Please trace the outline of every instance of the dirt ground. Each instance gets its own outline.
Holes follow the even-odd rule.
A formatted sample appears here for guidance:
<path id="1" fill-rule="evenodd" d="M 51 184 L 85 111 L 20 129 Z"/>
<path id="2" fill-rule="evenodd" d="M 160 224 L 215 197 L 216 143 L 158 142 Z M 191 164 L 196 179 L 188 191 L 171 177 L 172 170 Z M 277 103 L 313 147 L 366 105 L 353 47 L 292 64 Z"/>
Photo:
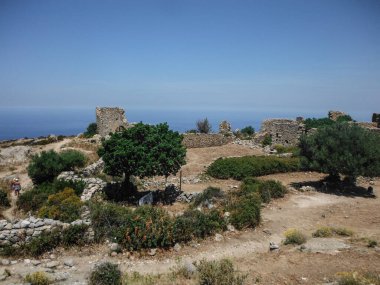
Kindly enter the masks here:
<path id="1" fill-rule="evenodd" d="M 262 209 L 262 224 L 254 229 L 223 233 L 223 241 L 215 241 L 214 237 L 184 245 L 178 252 L 173 250 L 158 251 L 154 257 L 132 252 L 132 259 L 127 251 L 114 257 L 108 256 L 109 251 L 107 245 L 94 245 L 82 248 L 74 248 L 69 250 L 57 249 L 42 258 L 48 258 L 53 253 L 62 264 L 64 260 L 72 259 L 75 265 L 68 269 L 57 269 L 56 271 L 66 271 L 70 278 L 57 284 L 86 284 L 86 279 L 95 263 L 108 260 L 119 264 L 123 272 L 139 272 L 143 274 L 156 274 L 167 273 L 175 266 L 184 262 L 191 262 L 203 259 L 210 259 L 230 258 L 241 272 L 248 274 L 247 284 L 327 284 L 336 279 L 337 272 L 350 271 L 368 271 L 380 274 L 380 247 L 368 248 L 364 239 L 369 238 L 380 243 L 380 199 L 319 192 L 315 191 L 305 192 L 296 191 L 291 187 L 293 182 L 306 182 L 319 181 L 325 175 L 312 172 L 297 172 L 284 174 L 268 175 L 259 179 L 274 179 L 280 181 L 289 188 L 289 192 L 284 198 L 272 201 Z M 182 168 L 184 176 L 200 175 L 213 160 L 222 157 L 261 154 L 261 150 L 230 144 L 226 146 L 200 149 L 189 149 L 187 157 L 187 164 Z M 235 191 L 239 184 L 237 180 L 211 180 L 206 182 L 182 185 L 186 191 L 198 191 L 210 186 L 216 186 L 228 191 Z M 312 238 L 312 233 L 320 226 L 344 227 L 354 232 L 354 237 L 335 237 L 327 239 Z M 13 273 L 4 284 L 18 283 L 26 273 L 45 269 L 27 263 L 22 259 L 15 265 L 6 267 Z M 307 237 L 308 241 L 304 247 L 282 244 L 285 230 L 291 228 L 300 229 Z M 375 195 L 380 196 L 380 179 L 376 178 L 373 186 Z M 280 251 L 269 252 L 269 241 L 280 245 Z M 362 182 L 362 187 L 368 187 L 368 182 Z M 19 167 L 17 171 L 24 171 Z"/>

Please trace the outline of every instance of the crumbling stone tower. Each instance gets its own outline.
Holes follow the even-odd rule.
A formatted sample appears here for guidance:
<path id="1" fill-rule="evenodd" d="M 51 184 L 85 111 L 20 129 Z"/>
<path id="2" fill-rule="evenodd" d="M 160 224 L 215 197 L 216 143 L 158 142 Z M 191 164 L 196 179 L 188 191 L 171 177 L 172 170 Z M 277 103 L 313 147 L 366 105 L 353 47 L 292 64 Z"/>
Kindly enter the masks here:
<path id="1" fill-rule="evenodd" d="M 103 137 L 109 134 L 122 129 L 128 127 L 128 123 L 125 116 L 125 112 L 122 108 L 114 107 L 96 107 L 96 115 L 97 131 L 99 135 Z"/>
<path id="2" fill-rule="evenodd" d="M 299 141 L 300 136 L 305 133 L 305 127 L 302 121 L 293 120 L 285 119 L 270 119 L 269 120 L 265 120 L 262 124 L 260 133 L 270 134 L 272 138 L 272 145 L 279 144 L 286 146 L 297 145 Z"/>

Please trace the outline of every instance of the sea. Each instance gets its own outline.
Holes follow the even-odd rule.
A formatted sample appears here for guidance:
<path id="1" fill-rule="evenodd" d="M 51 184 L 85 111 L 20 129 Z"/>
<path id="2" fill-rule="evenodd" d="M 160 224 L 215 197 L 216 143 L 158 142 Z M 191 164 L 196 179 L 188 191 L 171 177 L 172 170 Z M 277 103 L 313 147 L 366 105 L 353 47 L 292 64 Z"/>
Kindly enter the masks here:
<path id="1" fill-rule="evenodd" d="M 32 138 L 51 135 L 77 135 L 84 132 L 89 124 L 96 121 L 95 107 L 0 107 L 0 140 L 11 140 L 21 138 Z M 257 132 L 260 128 L 262 120 L 273 118 L 285 118 L 294 119 L 299 116 L 306 118 L 312 117 L 319 118 L 327 116 L 327 111 L 321 111 L 305 112 L 294 110 L 290 111 L 243 109 L 169 109 L 137 108 L 125 108 L 128 122 L 140 122 L 152 124 L 167 122 L 171 129 L 182 133 L 192 129 L 196 129 L 196 121 L 207 118 L 211 124 L 213 131 L 218 131 L 218 126 L 221 121 L 226 120 L 231 123 L 233 130 L 243 128 L 247 126 L 253 126 Z M 354 116 L 350 113 L 353 118 L 359 121 L 369 121 L 370 114 L 358 113 Z"/>

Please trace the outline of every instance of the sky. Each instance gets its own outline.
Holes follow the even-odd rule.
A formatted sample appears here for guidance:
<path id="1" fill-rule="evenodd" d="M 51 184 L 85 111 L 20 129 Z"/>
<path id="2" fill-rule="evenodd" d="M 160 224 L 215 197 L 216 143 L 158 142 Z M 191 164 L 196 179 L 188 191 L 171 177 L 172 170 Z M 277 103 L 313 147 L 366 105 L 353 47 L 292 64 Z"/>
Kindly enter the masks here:
<path id="1" fill-rule="evenodd" d="M 123 106 L 148 110 L 170 109 L 257 110 L 312 111 L 337 109 L 349 112 L 380 112 L 380 0 L 250 0 L 138 0 L 134 1 L 96 0 L 0 0 L 0 107 L 70 107 Z"/>

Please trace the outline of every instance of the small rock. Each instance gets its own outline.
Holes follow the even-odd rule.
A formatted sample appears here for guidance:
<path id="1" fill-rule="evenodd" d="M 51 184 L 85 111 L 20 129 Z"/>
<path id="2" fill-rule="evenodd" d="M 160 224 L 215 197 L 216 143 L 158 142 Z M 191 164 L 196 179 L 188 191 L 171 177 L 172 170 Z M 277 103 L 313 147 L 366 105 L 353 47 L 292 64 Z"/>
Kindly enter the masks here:
<path id="1" fill-rule="evenodd" d="M 2 265 L 6 266 L 11 264 L 10 260 L 6 259 L 2 259 L 1 262 Z"/>
<path id="2" fill-rule="evenodd" d="M 235 232 L 235 227 L 232 225 L 231 224 L 227 225 L 227 227 L 228 231 Z"/>
<path id="3" fill-rule="evenodd" d="M 112 253 L 111 251 L 111 256 L 114 257 L 116 257 L 118 253 L 114 251 Z"/>
<path id="4" fill-rule="evenodd" d="M 47 268 L 51 268 L 49 269 L 57 267 L 59 264 L 59 262 L 57 261 L 50 261 L 52 262 L 48 262 L 45 266 Z"/>
<path id="5" fill-rule="evenodd" d="M 218 242 L 222 241 L 224 238 L 221 234 L 215 234 L 214 240 Z"/>
<path id="6" fill-rule="evenodd" d="M 119 244 L 117 243 L 112 243 L 108 246 L 110 247 L 110 251 L 113 252 L 120 252 L 121 250 L 121 248 Z"/>
<path id="7" fill-rule="evenodd" d="M 157 249 L 155 248 L 153 249 L 152 249 L 147 253 L 151 256 L 155 256 L 157 251 Z"/>
<path id="8" fill-rule="evenodd" d="M 32 260 L 31 263 L 32 265 L 37 266 L 41 264 L 41 261 L 37 260 Z"/>
<path id="9" fill-rule="evenodd" d="M 266 234 L 271 235 L 272 234 L 270 230 L 266 229 L 263 229 L 263 232 Z"/>
<path id="10" fill-rule="evenodd" d="M 225 217 L 223 218 L 228 218 L 230 216 L 230 212 L 225 212 L 223 216 Z"/>
<path id="11" fill-rule="evenodd" d="M 31 262 L 31 260 L 29 259 L 24 259 L 24 263 L 26 264 L 30 264 Z"/>
<path id="12" fill-rule="evenodd" d="M 68 259 L 64 260 L 64 265 L 66 266 L 73 267 L 74 265 L 75 264 L 73 259 Z"/>
<path id="13" fill-rule="evenodd" d="M 270 251 L 279 250 L 279 245 L 275 244 L 274 242 L 270 242 L 270 243 L 269 247 Z"/>
<path id="14" fill-rule="evenodd" d="M 372 179 L 370 182 L 369 180 L 369 185 L 375 185 L 375 183 Z"/>
<path id="15" fill-rule="evenodd" d="M 12 260 L 11 263 L 11 265 L 14 265 L 18 263 L 18 261 L 16 260 Z"/>
<path id="16" fill-rule="evenodd" d="M 50 259 L 56 259 L 56 255 L 54 254 L 52 254 L 48 257 L 50 257 Z"/>
<path id="17" fill-rule="evenodd" d="M 181 249 L 181 245 L 178 243 L 177 242 L 174 246 L 174 250 L 177 252 L 179 252 Z"/>
<path id="18" fill-rule="evenodd" d="M 189 263 L 188 261 L 184 263 L 183 267 L 188 275 L 193 275 L 195 274 L 197 270 L 194 264 L 190 262 Z"/>

